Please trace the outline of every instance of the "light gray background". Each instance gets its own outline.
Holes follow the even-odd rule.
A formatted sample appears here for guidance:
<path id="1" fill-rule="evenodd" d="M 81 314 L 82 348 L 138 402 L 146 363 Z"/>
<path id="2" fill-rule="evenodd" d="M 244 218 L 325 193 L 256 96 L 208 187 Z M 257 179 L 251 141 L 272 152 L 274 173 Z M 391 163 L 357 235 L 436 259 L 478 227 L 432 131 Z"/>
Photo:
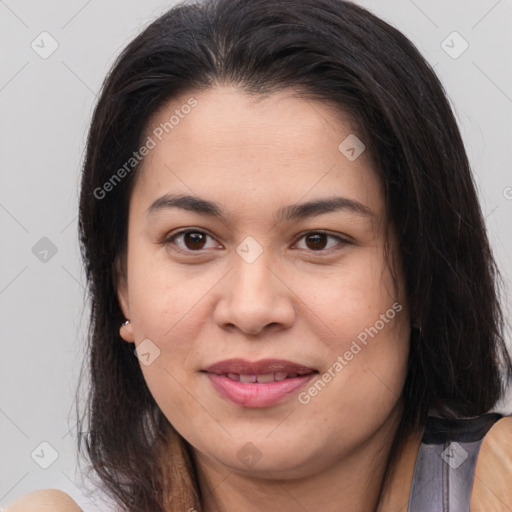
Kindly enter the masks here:
<path id="1" fill-rule="evenodd" d="M 30 491 L 41 488 L 59 488 L 69 493 L 86 511 L 109 509 L 104 503 L 93 503 L 76 467 L 73 405 L 87 322 L 82 274 L 77 241 L 77 206 L 79 175 L 88 124 L 100 85 L 115 56 L 147 24 L 174 3 L 162 1 L 51 0 L 47 2 L 10 0 L 0 1 L 0 109 L 0 222 L 1 230 L 0 303 L 2 346 L 0 374 L 0 507 Z M 439 74 L 454 107 L 472 163 L 491 240 L 507 286 L 512 276 L 512 174 L 509 169 L 512 126 L 512 31 L 512 0 L 493 0 L 359 0 L 360 5 L 368 7 L 409 36 Z M 32 40 L 42 46 L 39 35 L 46 30 L 58 43 L 58 50 L 45 60 L 31 48 Z M 57 247 L 56 255 L 35 254 L 31 249 L 45 236 Z M 58 459 L 47 469 L 42 469 L 31 457 L 31 452 L 39 463 L 50 462 L 51 450 L 39 443 L 47 442 L 58 452 Z M 441 45 L 453 54 L 463 48 L 461 39 L 446 37 L 456 30 L 470 46 L 459 58 L 452 58 Z M 508 399 L 498 410 L 512 413 L 512 400 Z M 510 321 L 511 308 L 508 300 L 504 308 Z"/>

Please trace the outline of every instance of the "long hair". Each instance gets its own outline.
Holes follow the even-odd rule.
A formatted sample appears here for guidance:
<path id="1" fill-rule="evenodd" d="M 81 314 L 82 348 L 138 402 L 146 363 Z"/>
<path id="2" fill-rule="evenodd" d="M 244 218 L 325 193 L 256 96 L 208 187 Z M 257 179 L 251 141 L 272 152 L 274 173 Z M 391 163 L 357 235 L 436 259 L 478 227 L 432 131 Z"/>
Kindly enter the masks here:
<path id="1" fill-rule="evenodd" d="M 217 84 L 230 84 L 249 94 L 267 94 L 288 88 L 305 91 L 308 97 L 334 105 L 354 119 L 383 186 L 389 221 L 398 235 L 398 250 L 403 267 L 408 305 L 413 319 L 407 375 L 403 393 L 403 413 L 391 454 L 397 453 L 409 431 L 425 422 L 430 406 L 446 417 L 475 416 L 491 410 L 503 393 L 504 380 L 500 378 L 500 368 L 509 378 L 512 365 L 504 343 L 503 318 L 499 303 L 498 278 L 464 145 L 455 119 L 439 79 L 412 43 L 396 29 L 356 4 L 341 0 L 207 0 L 177 5 L 153 22 L 121 52 L 104 82 L 91 122 L 83 168 L 79 212 L 80 240 L 91 303 L 88 341 L 90 389 L 83 417 L 79 417 L 79 430 L 88 434 L 78 442 L 79 452 L 85 440 L 86 454 L 106 491 L 127 509 L 147 512 L 201 510 L 201 497 L 191 449 L 166 420 L 146 386 L 133 346 L 120 339 L 119 328 L 124 319 L 116 294 L 115 261 L 126 252 L 129 199 L 139 164 L 134 166 L 119 183 L 108 182 L 144 143 L 143 136 L 154 113 L 167 102 L 182 93 L 208 89 Z"/>

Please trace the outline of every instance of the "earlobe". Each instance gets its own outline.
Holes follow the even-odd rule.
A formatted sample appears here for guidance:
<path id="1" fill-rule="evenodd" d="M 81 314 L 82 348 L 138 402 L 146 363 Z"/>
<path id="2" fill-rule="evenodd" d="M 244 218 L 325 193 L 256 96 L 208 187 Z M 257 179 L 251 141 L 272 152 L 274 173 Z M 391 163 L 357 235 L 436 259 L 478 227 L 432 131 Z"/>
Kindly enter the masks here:
<path id="1" fill-rule="evenodd" d="M 129 320 L 128 320 L 122 324 L 119 330 L 121 338 L 125 341 L 128 342 L 134 342 L 134 336 L 133 327 Z"/>

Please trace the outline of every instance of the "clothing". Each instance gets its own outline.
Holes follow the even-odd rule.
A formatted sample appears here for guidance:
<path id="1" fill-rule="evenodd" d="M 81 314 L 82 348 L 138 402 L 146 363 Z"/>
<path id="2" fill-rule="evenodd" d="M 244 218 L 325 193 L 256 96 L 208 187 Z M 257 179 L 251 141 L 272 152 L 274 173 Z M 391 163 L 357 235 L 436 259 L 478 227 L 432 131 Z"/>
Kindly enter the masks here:
<path id="1" fill-rule="evenodd" d="M 512 511 L 512 417 L 493 413 L 474 418 L 451 421 L 430 417 L 423 432 L 413 434 L 407 443 L 402 456 L 393 472 L 390 485 L 386 489 L 378 512 L 493 512 Z"/>

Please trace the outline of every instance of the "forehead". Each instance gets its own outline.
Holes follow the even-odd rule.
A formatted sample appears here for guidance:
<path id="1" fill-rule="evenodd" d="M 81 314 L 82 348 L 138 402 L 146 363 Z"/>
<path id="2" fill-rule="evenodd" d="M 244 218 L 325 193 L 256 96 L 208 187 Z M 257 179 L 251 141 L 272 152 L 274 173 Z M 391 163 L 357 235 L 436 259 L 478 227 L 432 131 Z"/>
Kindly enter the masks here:
<path id="1" fill-rule="evenodd" d="M 156 113 L 148 124 L 145 136 L 153 141 L 153 147 L 143 161 L 136 185 L 137 197 L 144 196 L 146 200 L 175 191 L 203 197 L 214 194 L 218 201 L 234 204 L 238 201 L 253 202 L 256 208 L 270 207 L 271 198 L 291 203 L 328 195 L 336 192 L 369 205 L 375 211 L 382 207 L 380 184 L 370 163 L 370 159 L 356 133 L 348 115 L 326 103 L 300 96 L 293 90 L 285 90 L 265 96 L 253 96 L 233 87 L 224 86 L 204 91 L 186 93 L 168 102 Z M 362 153 L 356 158 L 347 149 Z"/>
<path id="2" fill-rule="evenodd" d="M 151 135 L 164 144 L 172 138 L 176 143 L 185 144 L 191 142 L 201 148 L 215 147 L 219 149 L 232 150 L 237 148 L 246 150 L 264 146 L 272 147 L 272 151 L 287 150 L 290 157 L 311 157 L 311 149 L 326 147 L 332 142 L 332 138 L 338 139 L 346 133 L 354 133 L 356 129 L 349 115 L 333 105 L 307 97 L 298 90 L 288 89 L 264 95 L 249 94 L 233 86 L 218 86 L 208 90 L 187 93 L 171 100 L 158 110 L 147 126 L 147 134 Z M 195 103 L 194 108 L 188 108 L 188 103 Z"/>

